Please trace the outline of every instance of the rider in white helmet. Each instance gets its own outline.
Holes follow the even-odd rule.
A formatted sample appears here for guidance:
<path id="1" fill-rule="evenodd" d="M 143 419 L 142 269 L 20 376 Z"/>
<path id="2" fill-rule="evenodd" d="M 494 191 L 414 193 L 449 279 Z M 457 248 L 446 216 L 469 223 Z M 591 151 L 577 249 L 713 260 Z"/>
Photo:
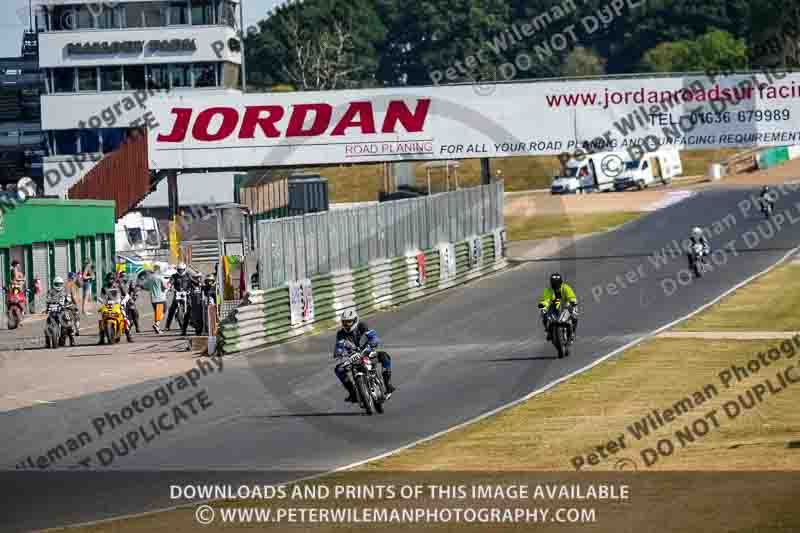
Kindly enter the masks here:
<path id="1" fill-rule="evenodd" d="M 182 262 L 177 265 L 176 272 L 170 278 L 171 289 L 174 291 L 190 291 L 191 277 L 187 271 L 187 265 Z M 169 330 L 176 313 L 178 304 L 174 297 L 168 311 L 165 330 Z M 183 324 L 179 324 L 179 327 L 183 328 Z"/>
<path id="2" fill-rule="evenodd" d="M 344 345 L 348 340 L 360 349 L 369 345 L 373 350 L 379 346 L 380 341 L 375 331 L 368 328 L 365 322 L 359 320 L 356 310 L 345 310 L 340 317 L 342 327 L 337 333 L 334 354 L 334 358 L 342 357 L 345 353 Z M 377 356 L 383 368 L 383 378 L 386 385 L 388 395 L 395 391 L 395 387 L 391 383 L 391 357 L 384 351 L 377 351 Z M 335 366 L 335 373 L 349 394 L 345 401 L 356 402 L 356 393 L 354 385 L 348 378 L 340 363 Z"/>
<path id="3" fill-rule="evenodd" d="M 695 227 L 691 230 L 690 243 L 690 250 L 692 245 L 699 243 L 703 245 L 703 255 L 705 256 L 709 255 L 711 251 L 710 244 L 703 231 L 700 227 Z"/>
<path id="4" fill-rule="evenodd" d="M 53 279 L 52 287 L 48 293 L 47 298 L 48 301 L 54 301 L 63 304 L 67 303 L 71 303 L 71 297 L 65 289 L 65 283 L 62 277 L 58 276 Z M 69 302 L 65 302 L 65 299 L 69 299 Z"/>
<path id="5" fill-rule="evenodd" d="M 72 314 L 73 320 L 77 315 L 77 305 L 72 296 L 72 292 L 66 290 L 65 286 L 65 282 L 63 278 L 59 276 L 53 278 L 52 287 L 47 294 L 47 303 L 57 303 L 63 306 L 66 312 Z M 75 346 L 75 342 L 73 330 L 67 329 L 70 346 Z"/>

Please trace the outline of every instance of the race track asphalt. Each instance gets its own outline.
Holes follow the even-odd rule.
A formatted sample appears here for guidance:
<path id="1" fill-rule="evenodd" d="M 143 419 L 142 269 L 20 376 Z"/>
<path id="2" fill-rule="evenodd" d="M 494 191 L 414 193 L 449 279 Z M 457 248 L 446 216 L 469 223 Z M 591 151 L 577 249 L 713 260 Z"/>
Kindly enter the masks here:
<path id="1" fill-rule="evenodd" d="M 0 414 L 1 466 L 12 471 L 1 474 L 5 509 L 12 513 L 0 521 L 2 531 L 31 529 L 104 518 L 184 503 L 169 500 L 169 484 L 215 480 L 264 484 L 337 468 L 382 454 L 481 415 L 544 386 L 690 312 L 775 262 L 800 243 L 800 193 L 781 197 L 775 212 L 789 211 L 794 219 L 768 238 L 767 224 L 756 210 L 744 216 L 737 206 L 751 191 L 741 190 L 706 190 L 682 202 L 643 217 L 609 233 L 580 240 L 554 258 L 525 262 L 510 270 L 367 319 L 380 334 L 394 360 L 394 380 L 399 388 L 381 416 L 361 416 L 357 407 L 343 403 L 344 391 L 331 372 L 332 331 L 225 360 L 224 371 L 204 377 L 196 390 L 204 388 L 213 406 L 145 445 L 113 461 L 112 472 L 90 474 L 79 472 L 18 473 L 12 469 L 28 455 L 35 457 L 83 430 L 91 430 L 90 420 L 110 409 L 118 409 L 159 386 L 156 381 Z M 551 271 L 560 271 L 575 289 L 583 305 L 577 343 L 570 358 L 557 360 L 553 347 L 545 342 L 536 307 L 538 297 Z M 685 238 L 691 225 L 707 226 L 724 219 L 729 226 L 711 241 L 716 250 L 732 240 L 736 250 L 717 255 L 719 264 L 712 273 L 667 295 L 661 286 L 687 266 L 685 257 L 676 257 L 657 269 L 648 257 L 675 239 Z M 92 444 L 58 461 L 62 468 L 118 440 L 123 432 L 94 437 Z M 602 288 L 630 270 L 642 278 L 612 293 Z M 128 425 L 142 424 L 152 416 L 146 413 Z M 151 411 L 157 413 L 170 408 L 172 404 Z"/>

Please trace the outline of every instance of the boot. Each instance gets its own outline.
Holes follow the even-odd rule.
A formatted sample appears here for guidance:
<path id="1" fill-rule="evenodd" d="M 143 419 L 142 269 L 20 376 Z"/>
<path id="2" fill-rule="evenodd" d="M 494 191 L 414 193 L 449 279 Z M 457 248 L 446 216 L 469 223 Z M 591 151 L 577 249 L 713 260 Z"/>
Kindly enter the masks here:
<path id="1" fill-rule="evenodd" d="M 396 390 L 395 388 L 391 383 L 391 370 L 384 370 L 383 373 L 383 378 L 386 388 L 387 394 L 391 394 Z"/>
<path id="2" fill-rule="evenodd" d="M 348 392 L 348 396 L 346 397 L 345 401 L 351 403 L 357 403 L 357 396 L 354 384 L 348 380 L 344 385 Z"/>

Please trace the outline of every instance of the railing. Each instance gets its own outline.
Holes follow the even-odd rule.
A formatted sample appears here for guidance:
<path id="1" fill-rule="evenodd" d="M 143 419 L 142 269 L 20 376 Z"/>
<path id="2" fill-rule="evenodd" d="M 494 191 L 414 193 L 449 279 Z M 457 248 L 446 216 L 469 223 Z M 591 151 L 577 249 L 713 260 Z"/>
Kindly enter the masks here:
<path id="1" fill-rule="evenodd" d="M 425 197 L 387 202 L 376 205 L 337 210 L 282 219 L 260 221 L 257 225 L 257 243 L 261 289 L 267 289 L 284 286 L 288 282 L 330 273 L 355 269 L 379 260 L 403 256 L 410 251 L 430 249 L 442 243 L 463 241 L 473 236 L 487 234 L 503 226 L 503 183 L 493 183 L 488 185 Z"/>

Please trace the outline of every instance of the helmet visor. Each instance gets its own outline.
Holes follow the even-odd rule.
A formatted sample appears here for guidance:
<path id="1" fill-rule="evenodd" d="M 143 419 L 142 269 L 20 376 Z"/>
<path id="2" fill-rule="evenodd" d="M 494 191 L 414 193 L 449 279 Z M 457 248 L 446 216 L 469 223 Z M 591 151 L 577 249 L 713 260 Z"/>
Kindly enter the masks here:
<path id="1" fill-rule="evenodd" d="M 343 328 L 348 330 L 352 328 L 355 322 L 354 320 L 342 320 L 342 326 Z"/>

